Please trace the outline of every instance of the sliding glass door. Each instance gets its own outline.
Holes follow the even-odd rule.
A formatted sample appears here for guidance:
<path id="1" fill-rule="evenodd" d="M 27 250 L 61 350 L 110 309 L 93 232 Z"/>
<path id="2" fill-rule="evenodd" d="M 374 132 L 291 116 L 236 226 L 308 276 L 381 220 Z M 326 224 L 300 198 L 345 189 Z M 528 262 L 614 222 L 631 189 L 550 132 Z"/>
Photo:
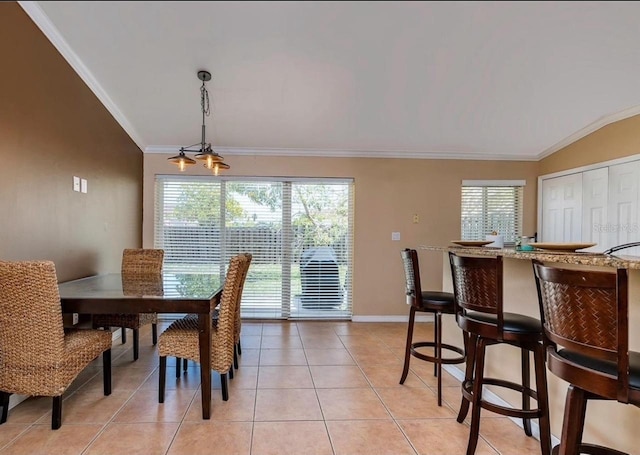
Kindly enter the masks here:
<path id="1" fill-rule="evenodd" d="M 344 179 L 258 179 L 164 176 L 156 176 L 155 247 L 165 249 L 165 270 L 178 274 L 185 271 L 217 271 L 223 276 L 230 257 L 241 252 L 253 253 L 252 264 L 245 284 L 241 306 L 243 317 L 272 318 L 351 318 L 351 297 L 353 234 L 353 181 Z"/>

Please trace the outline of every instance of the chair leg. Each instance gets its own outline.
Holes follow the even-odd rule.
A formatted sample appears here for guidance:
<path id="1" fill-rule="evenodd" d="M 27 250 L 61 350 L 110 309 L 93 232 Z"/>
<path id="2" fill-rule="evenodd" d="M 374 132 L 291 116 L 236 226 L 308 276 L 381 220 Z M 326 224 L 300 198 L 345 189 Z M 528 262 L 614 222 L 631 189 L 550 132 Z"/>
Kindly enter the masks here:
<path id="1" fill-rule="evenodd" d="M 175 374 L 176 378 L 178 378 L 180 377 L 181 369 L 181 361 L 182 359 L 178 357 L 176 357 L 176 365 Z"/>
<path id="2" fill-rule="evenodd" d="M 578 455 L 582 438 L 587 403 L 585 391 L 570 384 L 567 392 L 559 452 L 559 455 Z"/>
<path id="3" fill-rule="evenodd" d="M 442 344 L 441 319 L 442 315 L 439 311 L 435 315 L 435 353 L 436 361 L 433 366 L 437 367 L 436 373 L 437 379 L 437 402 L 438 406 L 442 406 Z"/>
<path id="4" fill-rule="evenodd" d="M 222 373 L 220 374 L 221 378 L 221 385 L 222 397 L 223 401 L 228 401 L 229 397 L 228 386 L 227 375 L 226 373 Z"/>
<path id="5" fill-rule="evenodd" d="M 184 358 L 186 359 L 182 359 L 183 367 L 183 371 L 186 372 L 188 368 L 188 359 Z"/>
<path id="6" fill-rule="evenodd" d="M 233 365 L 232 365 L 228 372 L 228 375 L 229 379 L 233 379 L 234 377 L 234 370 Z"/>
<path id="7" fill-rule="evenodd" d="M 139 329 L 133 329 L 133 356 L 135 362 L 139 357 Z"/>
<path id="8" fill-rule="evenodd" d="M 537 397 L 537 405 L 540 412 L 539 422 L 541 451 L 541 455 L 551 455 L 551 436 L 549 410 L 547 382 L 546 374 L 545 353 L 545 348 L 543 344 L 539 344 L 534 351 L 534 362 Z"/>
<path id="9" fill-rule="evenodd" d="M 440 333 L 441 327 L 441 323 L 440 325 L 441 320 L 438 316 L 438 314 L 434 314 L 434 353 L 436 358 L 439 358 L 439 354 L 436 352 L 439 345 L 438 341 L 441 337 Z M 438 377 L 438 366 L 437 362 L 434 362 L 434 376 Z"/>
<path id="10" fill-rule="evenodd" d="M 467 356 L 465 368 L 465 377 L 461 386 L 464 387 L 465 382 L 471 381 L 473 378 L 473 373 L 475 362 L 475 357 L 477 337 L 463 331 L 463 342 Z M 461 403 L 458 415 L 456 421 L 461 424 L 465 419 L 469 410 L 470 402 L 463 396 L 461 400 Z"/>
<path id="11" fill-rule="evenodd" d="M 475 355 L 475 372 L 474 376 L 473 389 L 470 433 L 466 455 L 474 455 L 479 437 L 480 417 L 482 393 L 483 374 L 484 366 L 484 360 L 486 345 L 485 339 L 478 337 Z"/>
<path id="12" fill-rule="evenodd" d="M 126 333 L 126 329 L 125 327 L 121 327 L 121 343 L 124 344 L 125 344 L 127 340 Z M 107 329 L 109 329 L 108 327 Z"/>
<path id="13" fill-rule="evenodd" d="M 2 413 L 0 417 L 0 424 L 2 424 L 6 422 L 8 417 L 9 399 L 11 394 L 7 392 L 1 391 L 0 394 L 0 406 L 2 406 Z"/>
<path id="14" fill-rule="evenodd" d="M 157 325 L 156 323 L 152 323 L 152 344 L 155 346 L 157 344 L 158 334 L 157 329 Z"/>
<path id="15" fill-rule="evenodd" d="M 237 344 L 238 355 L 242 355 L 241 344 L 240 339 Z"/>
<path id="16" fill-rule="evenodd" d="M 112 390 L 112 381 L 111 383 L 112 378 L 111 357 L 111 350 L 109 349 L 103 352 L 103 377 L 104 395 L 107 396 L 111 394 Z"/>
<path id="17" fill-rule="evenodd" d="M 61 427 L 62 409 L 62 396 L 53 396 L 52 419 L 52 430 L 56 430 Z"/>
<path id="18" fill-rule="evenodd" d="M 160 360 L 159 365 L 159 390 L 158 403 L 164 403 L 165 392 L 166 376 L 166 372 L 167 360 L 166 356 L 160 356 L 159 359 Z"/>
<path id="19" fill-rule="evenodd" d="M 411 353 L 411 347 L 413 335 L 413 331 L 415 319 L 415 309 L 411 306 L 410 311 L 408 326 L 407 331 L 407 338 L 406 342 L 405 353 L 404 366 L 401 378 L 399 383 L 402 384 L 404 383 L 407 377 L 409 370 L 410 361 Z"/>
<path id="20" fill-rule="evenodd" d="M 233 358 L 234 368 L 237 369 L 238 369 L 239 365 L 238 360 L 238 355 L 237 344 L 234 344 L 234 349 Z"/>
<path id="21" fill-rule="evenodd" d="M 523 391 L 522 396 L 522 410 L 530 410 L 530 395 L 524 391 L 530 388 L 530 367 L 529 352 L 525 349 L 521 349 L 521 371 Z M 531 423 L 531 419 L 527 418 L 523 418 L 523 425 L 524 431 L 527 436 L 532 436 Z"/>

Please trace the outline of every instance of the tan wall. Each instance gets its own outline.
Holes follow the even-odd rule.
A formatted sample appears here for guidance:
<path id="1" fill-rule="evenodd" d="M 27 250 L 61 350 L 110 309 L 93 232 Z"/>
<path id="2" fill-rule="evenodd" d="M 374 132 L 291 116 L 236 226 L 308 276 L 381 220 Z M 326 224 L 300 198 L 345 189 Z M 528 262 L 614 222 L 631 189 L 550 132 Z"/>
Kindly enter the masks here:
<path id="1" fill-rule="evenodd" d="M 531 234 L 535 231 L 537 162 L 523 162 L 342 158 L 229 156 L 224 160 L 232 167 L 225 175 L 252 176 L 330 177 L 351 177 L 355 179 L 354 287 L 354 314 L 358 316 L 381 315 L 408 315 L 403 295 L 404 278 L 399 251 L 406 247 L 416 247 L 422 244 L 443 245 L 460 237 L 460 188 L 462 179 L 524 179 L 528 182 L 525 188 L 524 233 Z M 144 166 L 144 202 L 143 243 L 146 248 L 153 245 L 154 182 L 155 174 L 177 174 L 177 168 L 166 160 L 168 155 L 146 154 Z M 424 257 L 421 264 L 424 285 L 435 289 L 441 287 L 442 267 L 440 257 L 421 253 Z M 187 172 L 191 174 L 210 175 L 201 165 L 194 165 Z M 391 232 L 401 232 L 401 241 L 391 241 Z M 419 224 L 412 224 L 413 214 L 419 214 Z"/>
<path id="2" fill-rule="evenodd" d="M 122 248 L 141 246 L 142 168 L 142 153 L 99 101 L 17 3 L 0 3 L 0 206 L 0 260 L 48 259 L 55 261 L 59 280 L 63 281 L 100 272 L 119 270 Z M 72 176 L 79 176 L 88 180 L 88 194 L 72 192 Z"/>
<path id="3" fill-rule="evenodd" d="M 608 125 L 588 135 L 540 161 L 540 174 L 543 175 L 624 157 L 640 153 L 640 114 Z"/>

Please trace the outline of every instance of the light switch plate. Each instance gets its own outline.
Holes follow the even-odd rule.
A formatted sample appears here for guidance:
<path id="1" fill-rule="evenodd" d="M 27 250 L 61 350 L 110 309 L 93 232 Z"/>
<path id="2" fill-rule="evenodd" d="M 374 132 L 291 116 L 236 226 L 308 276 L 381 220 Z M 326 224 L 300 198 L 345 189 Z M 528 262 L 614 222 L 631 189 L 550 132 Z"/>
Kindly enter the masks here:
<path id="1" fill-rule="evenodd" d="M 392 241 L 399 241 L 400 239 L 400 232 L 392 232 L 392 236 L 391 237 Z"/>
<path id="2" fill-rule="evenodd" d="M 88 183 L 86 179 L 81 179 L 81 192 L 83 193 L 87 193 L 88 191 Z"/>
<path id="3" fill-rule="evenodd" d="M 79 192 L 81 183 L 80 182 L 80 178 L 76 176 L 74 176 L 73 179 L 73 191 Z"/>

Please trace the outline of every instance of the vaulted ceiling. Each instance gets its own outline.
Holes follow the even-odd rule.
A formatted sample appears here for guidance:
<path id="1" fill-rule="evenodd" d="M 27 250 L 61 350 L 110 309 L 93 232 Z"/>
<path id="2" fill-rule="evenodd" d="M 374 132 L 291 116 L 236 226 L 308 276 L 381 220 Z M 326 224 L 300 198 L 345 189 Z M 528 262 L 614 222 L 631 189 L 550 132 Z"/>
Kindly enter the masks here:
<path id="1" fill-rule="evenodd" d="M 207 120 L 207 141 L 224 154 L 268 154 L 537 160 L 608 123 L 640 113 L 640 2 L 286 2 L 92 1 L 46 2 L 19 3 L 91 88 L 144 152 L 168 151 L 199 142 L 201 119 L 198 69 L 208 70 L 214 78 L 207 84 L 213 109 Z"/>

